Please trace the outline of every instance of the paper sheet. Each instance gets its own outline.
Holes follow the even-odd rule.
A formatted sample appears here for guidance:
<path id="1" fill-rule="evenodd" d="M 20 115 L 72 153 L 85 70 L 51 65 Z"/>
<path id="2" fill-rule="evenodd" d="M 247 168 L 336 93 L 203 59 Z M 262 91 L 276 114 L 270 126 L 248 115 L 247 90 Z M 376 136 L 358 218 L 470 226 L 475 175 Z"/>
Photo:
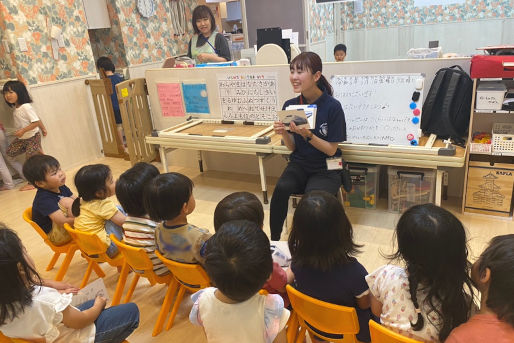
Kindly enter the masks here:
<path id="1" fill-rule="evenodd" d="M 185 116 L 184 107 L 181 91 L 180 83 L 157 83 L 157 92 L 159 100 L 161 107 L 163 117 L 174 117 Z"/>
<path id="2" fill-rule="evenodd" d="M 183 83 L 182 88 L 184 96 L 185 107 L 187 113 L 206 114 L 210 113 L 208 98 L 207 87 L 205 83 Z"/>

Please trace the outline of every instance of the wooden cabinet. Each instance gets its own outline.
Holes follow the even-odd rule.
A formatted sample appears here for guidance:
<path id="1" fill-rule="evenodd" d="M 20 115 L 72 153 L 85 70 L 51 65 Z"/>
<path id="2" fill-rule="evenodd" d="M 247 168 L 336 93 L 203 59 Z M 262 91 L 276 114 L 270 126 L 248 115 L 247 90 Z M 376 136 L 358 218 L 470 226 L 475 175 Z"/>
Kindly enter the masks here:
<path id="1" fill-rule="evenodd" d="M 468 152 L 466 158 L 466 168 L 465 183 L 462 208 L 463 212 L 470 212 L 504 216 L 512 216 L 512 199 L 514 184 L 514 153 L 508 148 L 509 136 L 505 139 L 506 149 L 493 145 L 493 136 L 490 145 L 473 143 L 472 139 L 475 133 L 483 132 L 493 134 L 494 123 L 507 123 L 514 124 L 514 111 L 476 109 L 477 91 L 481 83 L 499 82 L 505 85 L 507 89 L 514 89 L 514 80 L 474 79 L 473 95 L 468 140 Z M 510 125 L 502 125 L 507 128 Z"/>

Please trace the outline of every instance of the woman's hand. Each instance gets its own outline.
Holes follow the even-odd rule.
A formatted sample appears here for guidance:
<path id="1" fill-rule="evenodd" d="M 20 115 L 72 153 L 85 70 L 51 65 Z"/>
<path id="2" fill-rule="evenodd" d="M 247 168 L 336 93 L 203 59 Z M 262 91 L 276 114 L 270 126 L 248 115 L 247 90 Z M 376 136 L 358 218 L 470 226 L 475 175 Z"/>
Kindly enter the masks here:
<path id="1" fill-rule="evenodd" d="M 201 53 L 197 55 L 197 59 L 201 62 L 208 62 L 212 60 L 212 55 L 214 54 L 206 53 Z"/>
<path id="2" fill-rule="evenodd" d="M 277 121 L 275 122 L 274 123 L 274 130 L 276 134 L 284 135 L 285 132 L 286 134 L 285 124 L 283 122 Z"/>
<path id="3" fill-rule="evenodd" d="M 305 127 L 297 127 L 295 123 L 292 120 L 290 123 L 290 131 L 298 134 L 302 136 L 304 139 L 308 137 L 312 137 L 312 135 L 313 135 L 311 131 Z"/>

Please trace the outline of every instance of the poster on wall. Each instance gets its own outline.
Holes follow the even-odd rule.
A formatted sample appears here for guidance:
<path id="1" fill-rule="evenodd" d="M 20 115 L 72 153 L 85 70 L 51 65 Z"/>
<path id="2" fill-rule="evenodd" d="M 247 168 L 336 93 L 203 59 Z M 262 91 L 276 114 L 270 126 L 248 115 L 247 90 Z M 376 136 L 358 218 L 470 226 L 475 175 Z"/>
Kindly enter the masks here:
<path id="1" fill-rule="evenodd" d="M 181 85 L 178 81 L 174 83 L 157 83 L 157 92 L 162 113 L 163 117 L 172 117 L 185 116 L 184 109 L 184 103 L 182 98 Z"/>
<path id="2" fill-rule="evenodd" d="M 208 100 L 207 86 L 205 82 L 194 82 L 188 83 L 184 82 L 182 85 L 182 89 L 183 93 L 186 112 L 189 114 L 209 114 L 210 112 Z"/>
<path id="3" fill-rule="evenodd" d="M 277 119 L 278 102 L 277 95 L 277 72 L 242 72 L 244 73 L 217 74 L 218 87 L 222 119 L 227 120 L 262 121 L 272 121 Z"/>
<path id="4" fill-rule="evenodd" d="M 464 4 L 466 0 L 414 0 L 414 6 L 417 7 L 427 7 L 432 6 L 447 5 Z"/>

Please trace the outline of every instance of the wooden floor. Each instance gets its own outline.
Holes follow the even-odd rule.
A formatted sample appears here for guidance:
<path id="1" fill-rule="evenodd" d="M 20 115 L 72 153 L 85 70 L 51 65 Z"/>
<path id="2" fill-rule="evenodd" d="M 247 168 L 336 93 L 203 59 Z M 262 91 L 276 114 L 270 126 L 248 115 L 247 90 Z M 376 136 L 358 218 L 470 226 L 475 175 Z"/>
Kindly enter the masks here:
<path id="1" fill-rule="evenodd" d="M 171 170 L 183 173 L 189 176 L 195 184 L 194 193 L 196 200 L 196 209 L 187 219 L 197 226 L 208 228 L 213 233 L 213 213 L 217 202 L 230 193 L 237 191 L 251 191 L 261 198 L 259 175 L 248 175 L 210 171 L 202 173 L 193 169 L 172 167 Z M 152 338 L 151 333 L 164 297 L 165 286 L 150 287 L 147 281 L 141 279 L 131 300 L 138 304 L 141 314 L 140 327 L 129 338 L 131 342 L 207 342 L 201 328 L 193 326 L 187 319 L 192 304 L 189 299 L 183 302 L 172 329 Z M 353 225 L 357 243 L 365 245 L 358 259 L 370 272 L 387 261 L 380 254 L 392 252 L 393 231 L 398 215 L 386 211 L 387 204 L 382 200 L 377 210 L 368 210 L 349 208 L 347 212 Z M 16 190 L 0 191 L 0 220 L 18 233 L 36 264 L 41 275 L 46 278 L 53 278 L 57 272 L 56 268 L 48 272 L 44 271 L 51 257 L 51 251 L 37 234 L 22 218 L 22 211 L 31 205 L 35 191 L 22 192 Z M 500 234 L 514 233 L 514 222 L 509 218 L 505 219 L 480 215 L 459 214 L 460 200 L 454 199 L 443 203 L 443 206 L 456 213 L 467 229 L 471 255 L 471 260 L 476 259 L 491 238 Z M 87 266 L 77 252 L 64 280 L 78 286 Z M 104 163 L 109 165 L 116 177 L 130 167 L 130 162 L 114 158 L 104 158 L 91 163 Z M 116 269 L 103 263 L 101 267 L 106 271 L 105 283 L 112 297 L 118 276 Z M 77 169 L 67 171 L 67 184 L 74 192 L 73 177 Z M 265 205 L 265 230 L 269 235 L 268 219 L 269 205 Z M 268 178 L 268 184 L 273 185 L 277 179 Z M 272 194 L 272 186 L 268 193 Z"/>

